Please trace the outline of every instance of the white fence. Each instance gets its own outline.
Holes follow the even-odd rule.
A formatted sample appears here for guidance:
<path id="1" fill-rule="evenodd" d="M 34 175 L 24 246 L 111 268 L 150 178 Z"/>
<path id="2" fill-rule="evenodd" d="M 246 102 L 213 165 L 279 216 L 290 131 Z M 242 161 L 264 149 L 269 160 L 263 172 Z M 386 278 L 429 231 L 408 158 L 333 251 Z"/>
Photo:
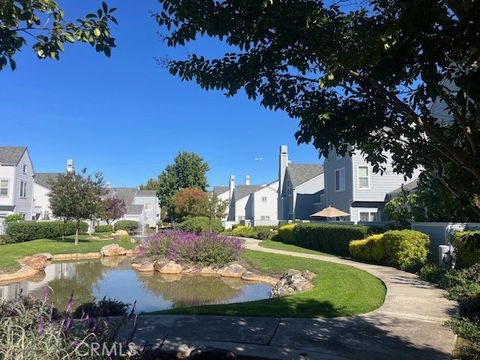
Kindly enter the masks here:
<path id="1" fill-rule="evenodd" d="M 0 221 L 0 235 L 4 235 L 5 233 L 5 225 L 3 220 L 1 218 Z"/>

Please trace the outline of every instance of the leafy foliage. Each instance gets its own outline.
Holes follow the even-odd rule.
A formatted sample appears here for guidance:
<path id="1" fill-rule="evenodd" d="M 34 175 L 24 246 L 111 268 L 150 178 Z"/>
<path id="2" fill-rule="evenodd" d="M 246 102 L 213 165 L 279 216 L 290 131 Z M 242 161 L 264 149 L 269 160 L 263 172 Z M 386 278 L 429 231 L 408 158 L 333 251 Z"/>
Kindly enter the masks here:
<path id="1" fill-rule="evenodd" d="M 179 228 L 185 231 L 193 232 L 198 233 L 205 232 L 209 232 L 220 233 L 223 229 L 223 225 L 219 219 L 210 219 L 204 216 L 198 217 L 188 218 L 178 225 L 178 229 Z"/>
<path id="2" fill-rule="evenodd" d="M 461 232 L 455 232 L 453 235 L 452 243 L 455 249 L 455 254 L 456 262 L 455 264 L 456 268 L 461 269 L 470 267 L 473 265 L 480 263 L 480 231 L 465 231 Z"/>
<path id="3" fill-rule="evenodd" d="M 350 253 L 352 257 L 358 259 L 371 262 L 382 263 L 386 260 L 386 254 L 384 238 L 383 234 L 377 234 L 369 236 L 365 239 L 361 240 L 355 240 L 350 242 L 349 247 Z"/>
<path id="4" fill-rule="evenodd" d="M 131 220 L 120 220 L 116 222 L 115 221 L 114 228 L 115 231 L 120 230 L 124 230 L 128 232 L 129 234 L 133 234 L 138 230 L 139 224 L 137 221 Z"/>
<path id="5" fill-rule="evenodd" d="M 77 229 L 77 223 L 73 221 L 68 221 L 66 222 L 60 221 L 38 222 L 30 221 L 20 221 L 22 222 L 10 223 L 8 226 L 6 232 L 8 236 L 8 241 L 13 243 L 33 240 L 38 239 L 57 239 L 69 235 L 75 234 Z M 84 222 L 79 222 L 79 233 L 85 233 L 88 229 L 88 224 Z"/>
<path id="6" fill-rule="evenodd" d="M 127 211 L 127 207 L 124 200 L 114 197 L 110 198 L 104 199 L 104 210 L 101 215 L 101 218 L 109 223 L 114 221 L 123 217 Z"/>
<path id="7" fill-rule="evenodd" d="M 409 175 L 420 165 L 457 199 L 467 203 L 480 216 L 480 108 L 477 103 L 480 96 L 478 59 L 479 55 L 480 5 L 478 1 L 445 1 L 441 0 L 405 1 L 326 2 L 319 0 L 240 1 L 234 0 L 159 0 L 163 8 L 155 17 L 164 32 L 166 44 L 171 47 L 184 46 L 205 35 L 227 44 L 228 49 L 222 58 L 209 58 L 194 52 L 185 59 L 165 59 L 164 64 L 172 74 L 186 81 L 195 81 L 206 90 L 221 90 L 231 97 L 243 90 L 250 99 L 256 100 L 269 109 L 285 111 L 290 117 L 299 119 L 298 142 L 314 144 L 324 156 L 334 147 L 342 154 L 349 151 L 349 144 L 355 144 L 357 150 L 362 151 L 375 170 L 386 170 L 387 161 L 386 150 L 393 155 L 393 171 Z"/>
<path id="8" fill-rule="evenodd" d="M 182 221 L 189 217 L 204 216 L 206 212 L 206 208 L 208 199 L 208 194 L 200 188 L 185 188 L 179 190 L 172 198 L 172 203 L 176 220 L 181 222 Z"/>
<path id="9" fill-rule="evenodd" d="M 112 225 L 98 225 L 96 226 L 95 227 L 95 232 L 98 233 L 110 233 L 114 230 Z"/>
<path id="10" fill-rule="evenodd" d="M 391 230 L 393 231 L 388 231 L 383 234 L 383 241 L 385 242 L 386 260 L 388 264 L 399 268 L 403 270 L 419 270 L 427 261 L 429 238 L 427 234 L 412 230 Z"/>
<path id="11" fill-rule="evenodd" d="M 24 215 L 22 214 L 11 214 L 5 217 L 5 223 L 10 223 L 19 221 L 24 220 Z"/>
<path id="12" fill-rule="evenodd" d="M 16 69 L 15 55 L 27 45 L 27 37 L 34 40 L 32 48 L 39 59 L 49 58 L 58 60 L 61 52 L 63 52 L 65 44 L 79 42 L 90 44 L 98 52 L 104 53 L 107 57 L 111 57 L 111 49 L 115 47 L 115 40 L 110 33 L 110 23 L 118 24 L 116 18 L 112 15 L 116 9 L 110 8 L 103 2 L 101 8 L 95 12 L 87 14 L 84 18 L 73 21 L 66 21 L 64 11 L 56 1 L 50 0 L 15 1 L 8 0 L 0 2 L 0 71 L 9 63 L 12 70 Z"/>
<path id="13" fill-rule="evenodd" d="M 278 235 L 281 240 L 287 243 L 294 243 L 294 236 L 295 224 L 288 224 L 280 227 L 279 227 L 278 231 Z"/>

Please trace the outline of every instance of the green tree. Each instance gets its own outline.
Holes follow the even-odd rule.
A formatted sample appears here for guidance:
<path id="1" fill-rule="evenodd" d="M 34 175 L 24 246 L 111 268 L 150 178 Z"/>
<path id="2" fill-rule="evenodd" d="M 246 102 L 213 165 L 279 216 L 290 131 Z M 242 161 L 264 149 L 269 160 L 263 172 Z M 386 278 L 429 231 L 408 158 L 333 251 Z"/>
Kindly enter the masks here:
<path id="1" fill-rule="evenodd" d="M 224 42 L 229 46 L 228 53 L 219 58 L 207 58 L 195 52 L 185 59 L 163 61 L 170 73 L 188 81 L 195 81 L 203 88 L 221 90 L 231 97 L 243 89 L 250 99 L 259 99 L 262 105 L 273 110 L 282 110 L 300 121 L 296 137 L 299 143 L 313 143 L 325 156 L 333 145 L 343 154 L 348 151 L 348 144 L 353 144 L 364 153 L 376 170 L 386 170 L 387 151 L 393 154 L 393 168 L 395 172 L 411 175 L 418 166 L 422 166 L 457 199 L 466 199 L 479 214 L 480 192 L 480 125 L 480 71 L 478 66 L 480 51 L 480 2 L 443 0 L 401 1 L 372 0 L 357 2 L 326 2 L 319 0 L 278 0 L 272 1 L 244 0 L 159 0 L 163 8 L 155 17 L 164 32 L 166 44 L 171 47 L 183 46 L 204 35 Z"/>
<path id="2" fill-rule="evenodd" d="M 201 189 L 197 188 L 185 188 L 179 190 L 173 195 L 172 200 L 173 210 L 176 221 L 180 222 L 189 217 L 205 216 L 207 211 L 208 195 L 206 192 Z"/>
<path id="3" fill-rule="evenodd" d="M 228 205 L 228 201 L 226 201 L 219 199 L 218 195 L 214 193 L 209 193 L 207 196 L 207 200 L 205 210 L 205 216 L 207 216 L 209 220 L 209 231 L 212 232 L 213 228 L 213 219 L 221 219 L 225 216 Z"/>
<path id="4" fill-rule="evenodd" d="M 55 217 L 63 218 L 66 223 L 69 220 L 75 220 L 77 224 L 75 243 L 77 245 L 79 241 L 79 230 L 81 221 L 94 218 L 98 215 L 102 206 L 102 198 L 107 191 L 104 185 L 102 173 L 96 173 L 93 177 L 90 175 L 86 176 L 86 168 L 79 173 L 69 173 L 61 174 L 51 183 L 50 202 L 52 213 Z"/>
<path id="5" fill-rule="evenodd" d="M 90 44 L 97 52 L 101 52 L 110 57 L 111 49 L 115 47 L 115 40 L 110 33 L 110 23 L 117 24 L 117 19 L 111 14 L 117 9 L 109 8 L 104 1 L 101 8 L 94 12 L 87 14 L 84 18 L 73 21 L 66 21 L 64 11 L 56 1 L 52 0 L 0 0 L 0 71 L 9 63 L 12 70 L 16 69 L 15 55 L 27 45 L 27 39 L 33 41 L 32 48 L 39 59 L 49 58 L 58 60 L 60 53 L 64 51 L 65 44 L 79 42 Z"/>

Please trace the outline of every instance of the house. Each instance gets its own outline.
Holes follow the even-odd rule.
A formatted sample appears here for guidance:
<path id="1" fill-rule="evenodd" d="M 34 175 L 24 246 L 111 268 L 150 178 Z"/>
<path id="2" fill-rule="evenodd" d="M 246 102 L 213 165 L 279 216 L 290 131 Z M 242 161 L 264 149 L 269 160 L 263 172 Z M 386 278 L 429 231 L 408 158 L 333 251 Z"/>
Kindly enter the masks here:
<path id="1" fill-rule="evenodd" d="M 230 188 L 227 186 L 215 186 L 213 189 L 213 194 L 217 195 L 217 197 L 220 201 L 224 201 L 227 202 L 227 209 L 226 209 L 224 217 L 222 217 L 221 221 L 226 221 L 228 220 L 229 208 L 230 204 L 231 196 Z"/>
<path id="2" fill-rule="evenodd" d="M 288 156 L 288 148 L 285 144 L 280 146 L 279 163 L 278 212 L 278 220 L 310 220 L 310 215 L 320 208 L 324 207 L 322 201 L 324 189 L 324 167 L 319 164 L 303 164 L 290 162 Z"/>
<path id="3" fill-rule="evenodd" d="M 36 173 L 34 177 L 34 218 L 37 220 L 48 220 L 53 219 L 53 217 L 50 205 L 50 198 L 51 184 L 56 180 L 60 173 Z"/>
<path id="4" fill-rule="evenodd" d="M 135 188 L 111 188 L 109 192 L 109 197 L 115 197 L 124 201 L 126 205 L 127 211 L 121 220 L 132 220 L 137 221 L 141 224 L 151 227 L 155 227 L 160 219 L 160 208 L 158 199 L 155 192 L 150 190 L 139 190 Z"/>
<path id="5" fill-rule="evenodd" d="M 33 185 L 34 181 L 33 179 L 34 171 L 31 159 L 27 147 L 21 146 L 2 146 L 0 149 L 0 220 L 11 214 L 22 214 L 26 220 L 32 220 L 33 216 Z"/>
<path id="6" fill-rule="evenodd" d="M 262 185 L 250 185 L 250 176 L 246 176 L 245 185 L 235 185 L 235 176 L 231 175 L 229 185 L 229 194 L 231 194 L 228 217 L 228 221 L 236 223 L 242 223 L 249 224 L 253 226 L 258 225 L 276 225 L 278 222 L 277 204 L 278 188 L 278 181 L 274 181 L 270 183 Z"/>
<path id="7" fill-rule="evenodd" d="M 351 215 L 345 219 L 354 222 L 380 222 L 388 220 L 384 212 L 384 207 L 386 203 L 395 192 L 400 192 L 401 187 L 405 182 L 405 175 L 394 173 L 392 166 L 391 156 L 386 154 L 388 160 L 385 165 L 386 168 L 384 173 L 374 172 L 371 165 L 359 151 L 343 156 L 337 154 L 335 150 L 331 150 L 327 158 L 324 163 L 325 171 L 325 190 L 322 203 L 326 206 L 332 206 Z M 419 171 L 414 174 L 413 179 L 417 178 Z"/>

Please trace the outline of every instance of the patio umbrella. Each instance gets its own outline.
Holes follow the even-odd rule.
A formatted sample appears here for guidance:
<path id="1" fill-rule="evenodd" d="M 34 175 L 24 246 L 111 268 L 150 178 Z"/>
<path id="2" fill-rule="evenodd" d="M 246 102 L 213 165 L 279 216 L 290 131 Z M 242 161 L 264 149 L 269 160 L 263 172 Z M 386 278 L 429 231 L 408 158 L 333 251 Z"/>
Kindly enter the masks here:
<path id="1" fill-rule="evenodd" d="M 350 214 L 344 212 L 333 207 L 329 206 L 330 207 L 325 208 L 318 212 L 311 215 L 309 216 L 312 217 L 323 217 L 332 218 L 349 216 Z"/>

